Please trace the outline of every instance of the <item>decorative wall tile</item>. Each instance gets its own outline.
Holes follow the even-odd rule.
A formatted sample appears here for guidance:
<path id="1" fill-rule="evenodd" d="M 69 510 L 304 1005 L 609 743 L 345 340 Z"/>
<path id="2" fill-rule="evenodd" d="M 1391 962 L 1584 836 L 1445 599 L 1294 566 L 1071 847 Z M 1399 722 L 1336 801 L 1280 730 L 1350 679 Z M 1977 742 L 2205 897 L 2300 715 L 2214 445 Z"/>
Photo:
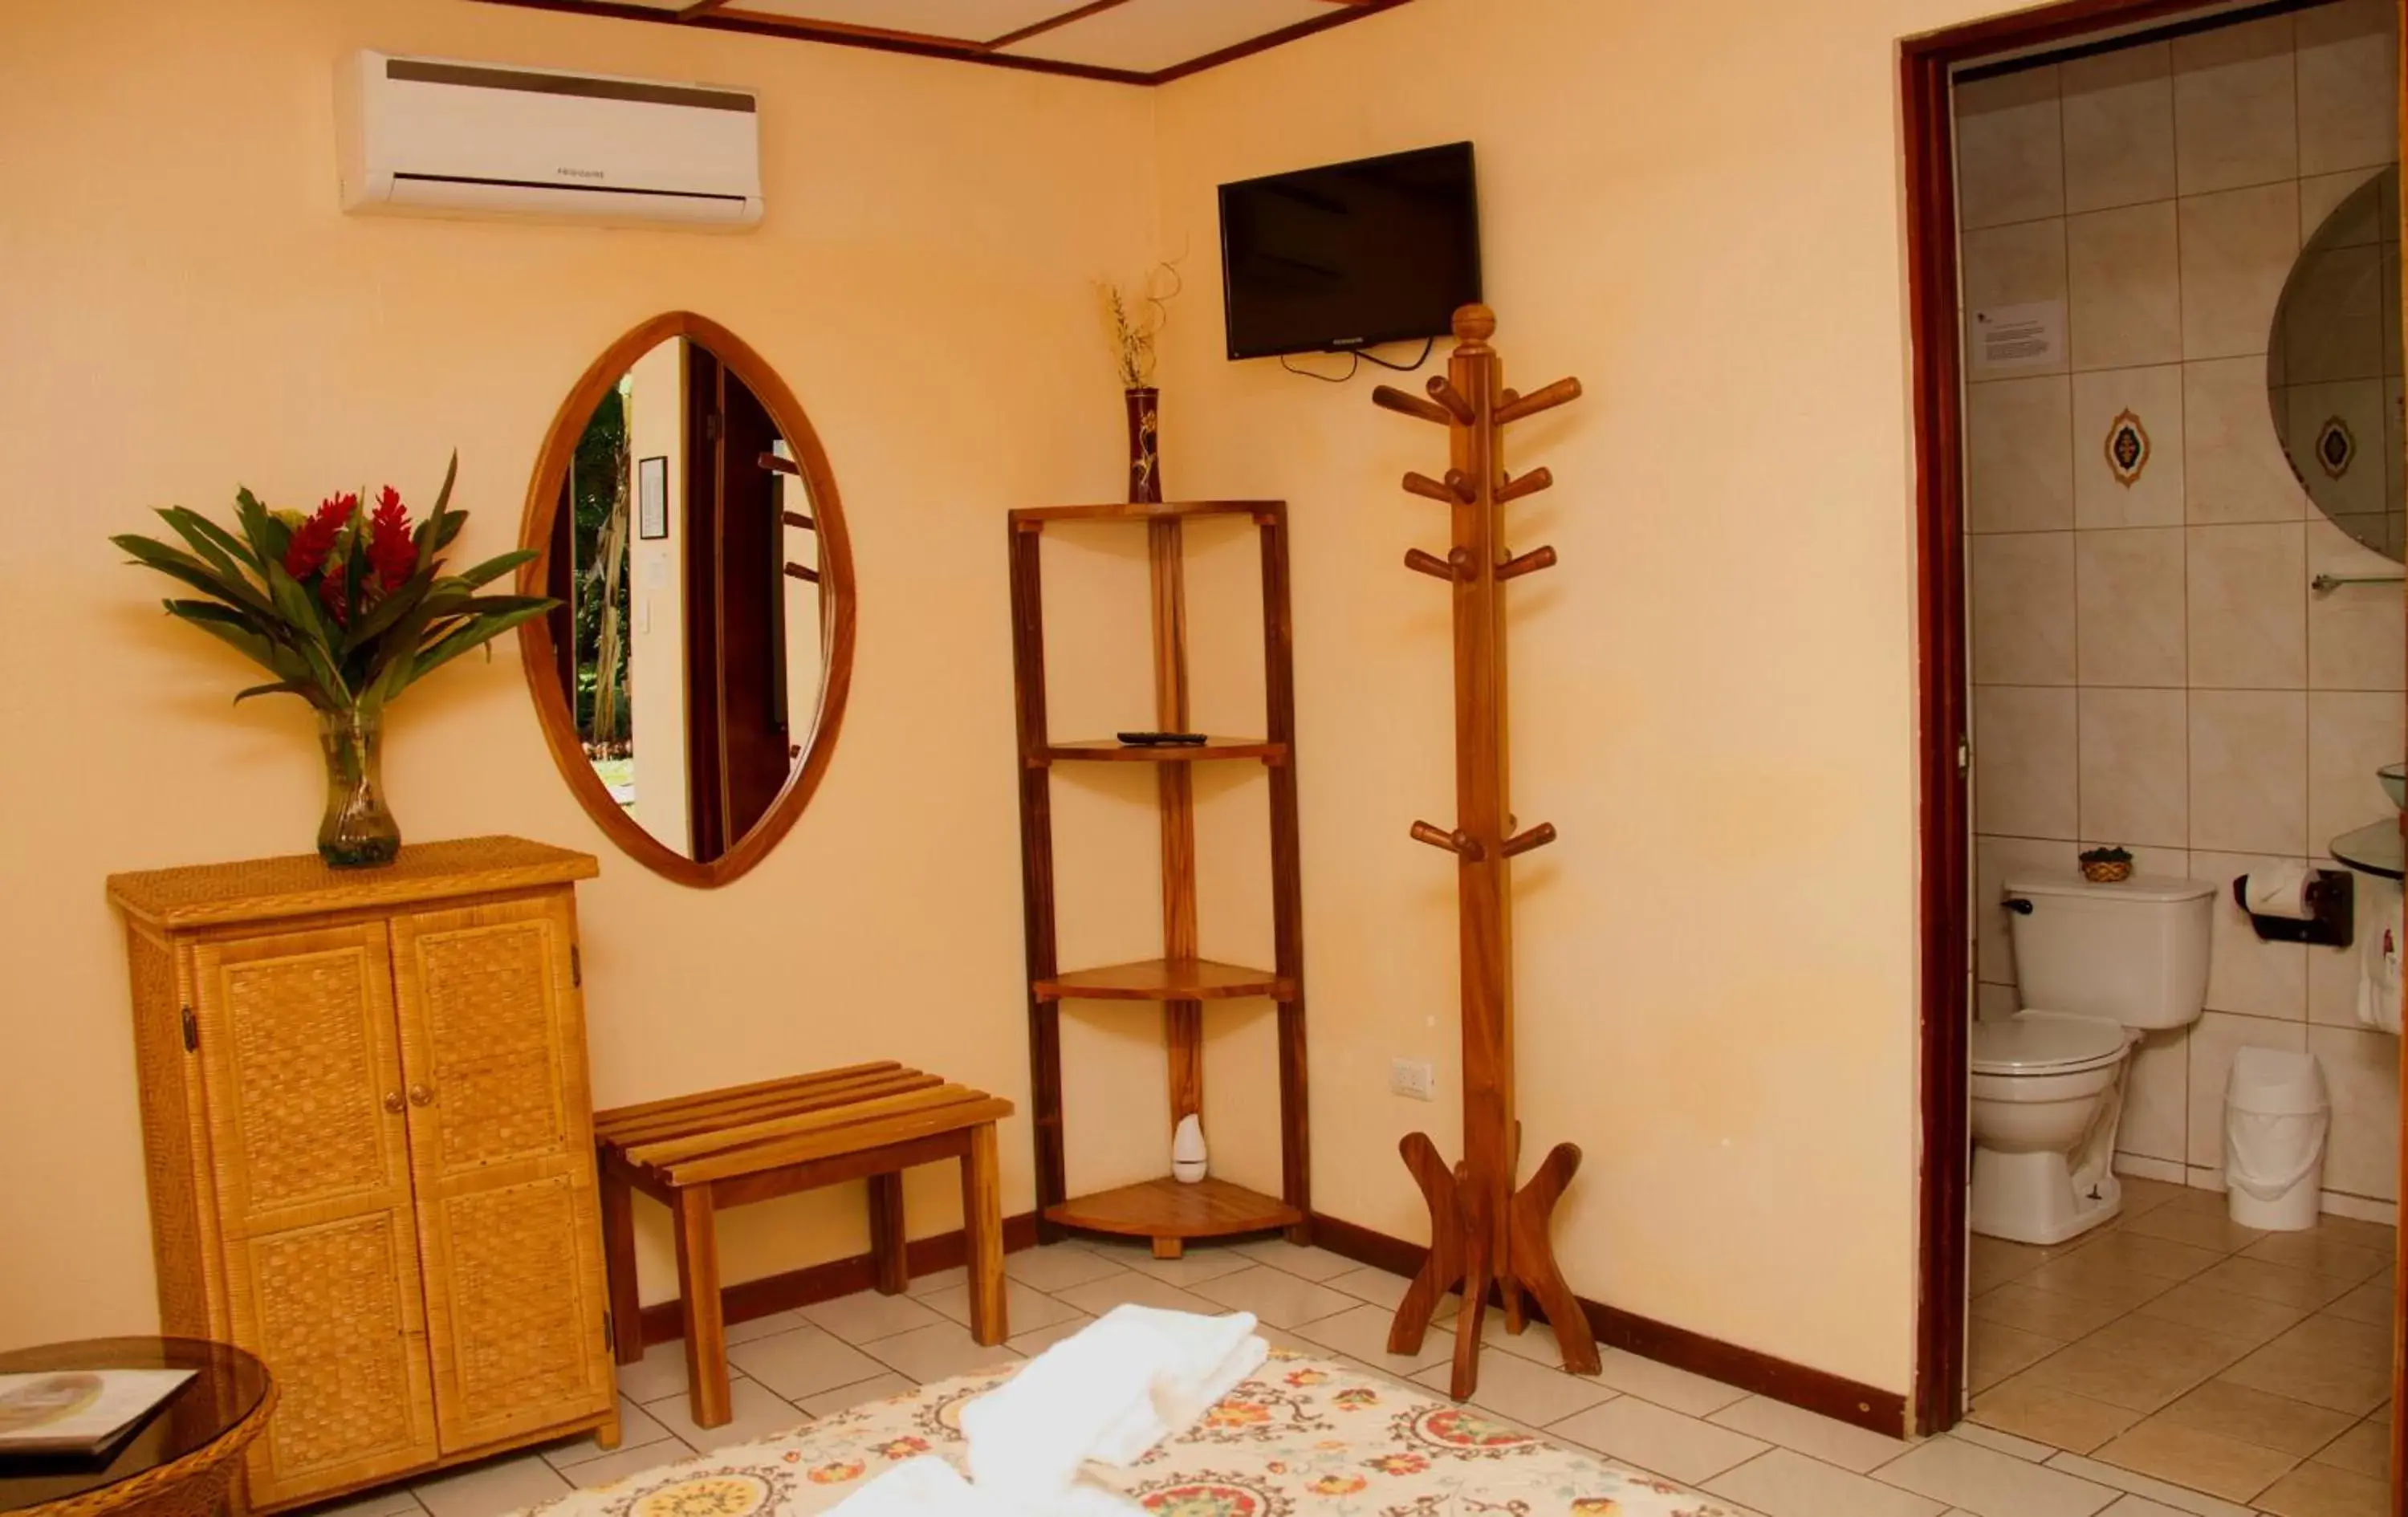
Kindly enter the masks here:
<path id="1" fill-rule="evenodd" d="M 2184 356 L 2183 309 L 2176 203 L 2169 200 L 2075 215 L 2065 222 L 2072 366 L 2080 370 L 2174 363 Z"/>
<path id="2" fill-rule="evenodd" d="M 2117 1153 L 2130 1153 L 2180 1163 L 2186 1156 L 2187 1131 L 2188 1058 L 2187 1029 L 2168 1029 L 2146 1033 L 2133 1051 L 2126 1074 L 2125 1103 L 2116 1140 Z"/>
<path id="3" fill-rule="evenodd" d="M 2186 429 L 2182 367 L 2167 365 L 2077 373 L 2071 380 L 2075 524 L 2086 529 L 2173 525 L 2185 521 Z M 2127 418 L 2146 436 L 2146 453 L 2135 468 L 2122 468 L 2111 451 Z"/>
<path id="4" fill-rule="evenodd" d="M 2372 534 L 2380 541 L 2393 502 L 2386 493 L 2389 476 L 2384 451 L 2386 383 L 2379 377 L 2289 386 L 2283 394 L 2295 447 L 2302 456 L 2299 467 L 2315 480 L 2312 506 L 2352 529 L 2352 536 Z"/>
<path id="5" fill-rule="evenodd" d="M 2189 698 L 2191 819 L 2190 838 L 2193 849 L 2298 857 L 2307 857 L 2305 692 L 2194 690 Z"/>
<path id="6" fill-rule="evenodd" d="M 2269 350 L 2272 321 L 2283 288 L 2300 247 L 2297 184 L 2288 180 L 2203 195 L 2187 195 L 2178 203 L 2185 358 L 2200 359 L 2262 353 Z"/>
<path id="7" fill-rule="evenodd" d="M 2311 690 L 2402 691 L 2408 684 L 2408 650 L 2403 650 L 2401 589 L 2398 584 L 2370 583 L 2343 586 L 2307 597 L 2308 670 Z M 2308 574 L 2377 575 L 2400 572 L 2398 565 L 2346 536 L 2329 522 L 2319 520 L 2306 522 Z"/>
<path id="8" fill-rule="evenodd" d="M 2230 890 L 2234 878 L 2286 862 L 2279 856 L 2194 852 L 2191 857 L 2191 877 L 2214 883 L 2210 980 L 2205 1005 L 2214 1010 L 2289 1021 L 2303 1021 L 2306 1015 L 2306 948 L 2297 943 L 2269 942 L 2259 937 Z"/>
<path id="9" fill-rule="evenodd" d="M 2059 122 L 2057 68 L 2045 66 L 1967 83 L 1956 91 L 1957 170 L 1960 223 L 1967 228 L 1979 228 L 2058 215 L 2064 210 L 2062 146 Z"/>
<path id="10" fill-rule="evenodd" d="M 2278 16 L 2178 37 L 2172 43 L 2179 191 L 2189 195 L 2295 178 L 2299 169 L 2292 18 Z"/>
<path id="11" fill-rule="evenodd" d="M 2074 683 L 2076 626 L 2073 535 L 2071 531 L 1988 535 L 1970 538 L 1969 553 L 1972 623 L 1972 679 L 1977 684 L 2068 685 Z"/>
<path id="12" fill-rule="evenodd" d="M 1981 983 L 2011 986 L 2016 983 L 2008 916 L 2002 904 L 2008 880 L 2033 875 L 2071 878 L 2076 871 L 2076 843 L 1983 835 L 1974 839 L 1975 874 L 1973 906 L 1977 979 Z"/>
<path id="13" fill-rule="evenodd" d="M 1974 383 L 1967 387 L 1967 442 L 1968 531 L 1973 534 L 2058 529 L 2073 523 L 2071 383 L 2061 375 Z"/>
<path id="14" fill-rule="evenodd" d="M 2399 694 L 2390 693 L 2315 692 L 2309 694 L 2309 834 L 2313 846 L 2321 852 L 2336 836 L 2392 816 L 2396 810 L 2374 770 L 2408 758 L 2408 732 L 2402 729 L 2408 714 Z"/>
<path id="15" fill-rule="evenodd" d="M 2188 815 L 2186 692 L 2177 689 L 2122 689 L 2086 687 L 2078 693 L 2079 827 L 2082 836 L 2126 844 L 2183 848 L 2188 843 Z"/>
<path id="16" fill-rule="evenodd" d="M 2343 0 L 2301 12 L 2297 19 L 2298 151 L 2302 174 L 2386 164 L 2398 157 L 2398 45 L 2393 0 Z"/>
<path id="17" fill-rule="evenodd" d="M 1979 312 L 2003 306 L 2065 301 L 2067 297 L 2065 228 L 2061 217 L 1966 232 L 1961 238 L 1963 298 L 1967 323 L 1965 348 L 1970 366 L 1980 349 L 1973 320 Z M 2062 360 L 2050 365 L 2035 365 L 2024 372 L 2063 372 L 2066 366 Z M 1970 370 L 1976 379 L 1990 378 L 1976 365 Z"/>
<path id="18" fill-rule="evenodd" d="M 2194 522 L 2298 521 L 2315 512 L 2291 469 L 2274 424 L 2263 360 L 2256 356 L 2184 365 L 2183 369 L 2185 422 L 2185 487 L 2187 519 Z"/>
<path id="19" fill-rule="evenodd" d="M 2078 680 L 2085 685 L 2180 687 L 2186 683 L 2186 533 L 2180 528 L 2140 528 L 2075 533 L 2078 635 Z"/>
<path id="20" fill-rule="evenodd" d="M 2157 42 L 2071 61 L 2060 66 L 2066 211 L 2078 212 L 2172 198 L 2177 193 L 2174 142 L 2174 116 L 2169 45 Z"/>
<path id="21" fill-rule="evenodd" d="M 2399 1084 L 2400 1041 L 2396 1036 L 2365 1029 L 2315 1026 L 2308 1031 L 2308 1047 L 2322 1066 L 2333 1110 L 2322 1180 L 2323 1188 L 2385 1200 L 2399 1198 Z"/>
<path id="22" fill-rule="evenodd" d="M 2026 837 L 2072 839 L 2077 834 L 2077 727 L 2075 696 L 2073 689 L 2013 686 L 1977 686 L 1973 694 L 1975 825 L 1985 832 Z"/>
<path id="23" fill-rule="evenodd" d="M 2193 686 L 2228 690 L 2299 690 L 2306 688 L 2304 522 L 2197 526 L 2186 529 L 2188 677 Z"/>
<path id="24" fill-rule="evenodd" d="M 2210 1010 L 2190 1029 L 2188 1163 L 2220 1172 L 2224 1157 L 2224 1099 L 2233 1052 L 2240 1047 L 2250 1046 L 2305 1052 L 2307 1029 L 2303 1023 L 2229 1014 Z"/>

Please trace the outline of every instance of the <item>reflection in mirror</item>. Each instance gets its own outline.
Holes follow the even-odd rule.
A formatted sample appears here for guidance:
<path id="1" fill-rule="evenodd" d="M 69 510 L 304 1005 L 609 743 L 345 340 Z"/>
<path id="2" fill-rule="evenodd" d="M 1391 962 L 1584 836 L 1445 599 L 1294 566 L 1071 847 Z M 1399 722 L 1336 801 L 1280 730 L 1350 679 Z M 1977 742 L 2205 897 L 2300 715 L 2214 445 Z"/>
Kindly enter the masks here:
<path id="1" fill-rule="evenodd" d="M 694 317 L 650 323 L 667 335 L 615 350 L 580 389 L 598 398 L 558 424 L 538 488 L 551 509 L 531 511 L 529 545 L 542 548 L 541 582 L 561 602 L 538 644 L 559 706 L 538 691 L 557 751 L 566 734 L 591 779 L 571 773 L 572 785 L 608 830 L 652 866 L 693 883 L 717 883 L 742 871 L 782 832 L 809 792 L 796 779 L 833 727 L 851 626 L 841 522 L 823 456 L 789 397 L 742 345 Z M 744 376 L 765 379 L 777 408 Z M 634 828 L 677 860 L 642 846 Z"/>
<path id="2" fill-rule="evenodd" d="M 2403 395 L 2400 292 L 2400 171 L 2395 165 L 2365 181 L 2327 216 L 2294 264 L 2276 311 L 2269 344 L 2268 379 L 2273 423 L 2295 475 L 2321 510 L 2352 537 L 2397 561 L 2408 551 L 2408 522 L 2403 522 Z"/>

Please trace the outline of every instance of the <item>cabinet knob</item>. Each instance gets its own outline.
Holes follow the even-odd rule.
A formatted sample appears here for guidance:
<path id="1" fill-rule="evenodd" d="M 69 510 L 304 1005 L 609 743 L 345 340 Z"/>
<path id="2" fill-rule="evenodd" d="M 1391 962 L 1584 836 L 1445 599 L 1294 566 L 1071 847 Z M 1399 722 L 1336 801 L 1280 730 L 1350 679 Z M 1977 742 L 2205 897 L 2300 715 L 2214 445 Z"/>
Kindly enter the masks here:
<path id="1" fill-rule="evenodd" d="M 412 1083 L 408 1088 L 408 1099 L 411 1104 L 423 1108 L 429 1106 L 434 1101 L 434 1094 L 429 1087 L 419 1083 Z"/>
<path id="2" fill-rule="evenodd" d="M 383 1109 L 389 1113 L 399 1114 L 404 1110 L 404 1099 L 401 1092 L 397 1091 L 387 1092 L 382 1100 Z"/>

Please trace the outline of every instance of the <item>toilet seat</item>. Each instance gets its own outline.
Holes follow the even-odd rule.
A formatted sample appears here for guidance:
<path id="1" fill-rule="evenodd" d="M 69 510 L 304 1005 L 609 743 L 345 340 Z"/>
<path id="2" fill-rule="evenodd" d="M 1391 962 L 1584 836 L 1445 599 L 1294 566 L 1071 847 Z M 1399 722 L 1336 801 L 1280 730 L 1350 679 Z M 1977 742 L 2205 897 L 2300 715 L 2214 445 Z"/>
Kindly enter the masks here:
<path id="1" fill-rule="evenodd" d="M 2102 1019 L 2028 1009 L 2003 1020 L 1974 1022 L 1970 1034 L 1971 1066 L 1973 1074 L 1992 1077 L 2032 1078 L 2068 1075 L 2112 1066 L 2123 1059 L 2129 1037 L 2122 1024 Z"/>

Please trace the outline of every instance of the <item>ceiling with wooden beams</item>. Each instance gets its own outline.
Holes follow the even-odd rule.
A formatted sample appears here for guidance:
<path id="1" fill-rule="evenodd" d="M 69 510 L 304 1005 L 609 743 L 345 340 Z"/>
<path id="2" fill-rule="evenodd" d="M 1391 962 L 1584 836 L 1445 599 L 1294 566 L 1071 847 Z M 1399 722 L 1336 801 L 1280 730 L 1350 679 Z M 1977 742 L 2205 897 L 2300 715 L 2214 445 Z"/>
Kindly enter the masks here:
<path id="1" fill-rule="evenodd" d="M 1158 84 L 1401 5 L 1408 0 L 483 0 L 489 3 L 876 49 L 1139 84 Z"/>

